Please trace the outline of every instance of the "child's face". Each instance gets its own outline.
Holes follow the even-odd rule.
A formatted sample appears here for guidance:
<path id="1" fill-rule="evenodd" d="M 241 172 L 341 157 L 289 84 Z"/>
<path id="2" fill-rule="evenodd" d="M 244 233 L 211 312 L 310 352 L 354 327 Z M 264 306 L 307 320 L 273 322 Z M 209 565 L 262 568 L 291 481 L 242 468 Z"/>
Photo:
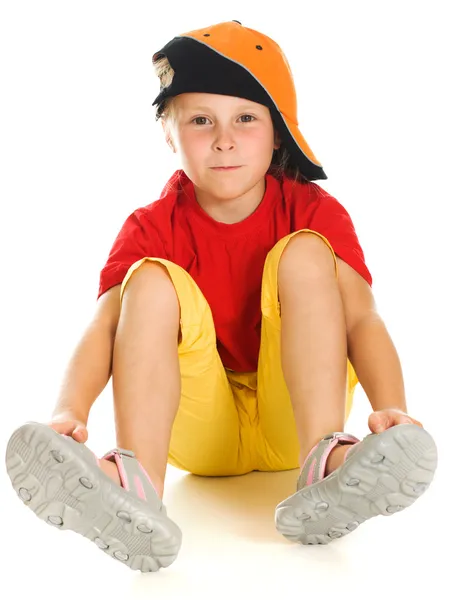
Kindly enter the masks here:
<path id="1" fill-rule="evenodd" d="M 265 175 L 271 163 L 274 149 L 280 147 L 280 139 L 274 128 L 269 109 L 265 106 L 248 100 L 232 96 L 204 93 L 184 93 L 174 98 L 172 107 L 175 114 L 175 122 L 170 123 L 170 135 L 175 150 L 179 155 L 183 170 L 196 185 L 205 191 L 218 196 L 240 195 L 261 180 Z M 241 166 L 233 171 L 217 171 L 210 168 L 218 166 Z"/>

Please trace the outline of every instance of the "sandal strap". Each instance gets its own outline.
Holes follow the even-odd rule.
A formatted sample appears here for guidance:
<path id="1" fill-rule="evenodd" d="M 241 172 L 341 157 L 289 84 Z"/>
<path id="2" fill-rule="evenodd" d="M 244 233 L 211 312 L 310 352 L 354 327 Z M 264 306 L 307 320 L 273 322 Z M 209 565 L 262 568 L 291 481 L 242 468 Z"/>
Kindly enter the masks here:
<path id="1" fill-rule="evenodd" d="M 299 477 L 297 481 L 297 491 L 305 487 L 313 484 L 323 479 L 325 472 L 328 459 L 331 452 L 337 445 L 343 442 L 355 445 L 360 441 L 356 436 L 342 432 L 334 432 L 325 436 L 311 449 L 302 466 Z M 345 460 L 349 452 L 345 454 Z"/>
<path id="2" fill-rule="evenodd" d="M 153 509 L 165 513 L 165 507 L 157 493 L 153 484 L 148 474 L 137 458 L 133 451 L 120 448 L 114 448 L 105 454 L 102 458 L 108 460 L 115 461 L 121 482 L 122 487 L 139 498 L 149 503 Z"/>

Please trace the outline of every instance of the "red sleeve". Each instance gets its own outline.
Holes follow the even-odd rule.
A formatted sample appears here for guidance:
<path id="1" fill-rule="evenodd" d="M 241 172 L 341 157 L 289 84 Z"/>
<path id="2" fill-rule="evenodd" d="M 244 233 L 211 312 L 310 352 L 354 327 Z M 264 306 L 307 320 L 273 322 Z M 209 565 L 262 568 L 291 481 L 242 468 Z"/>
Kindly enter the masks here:
<path id="1" fill-rule="evenodd" d="M 318 191 L 316 199 L 317 206 L 312 215 L 309 228 L 322 234 L 330 243 L 336 255 L 342 259 L 361 275 L 368 283 L 372 288 L 372 276 L 365 263 L 365 257 L 357 236 L 354 225 L 350 216 L 346 209 L 332 196 L 320 188 Z"/>
<path id="2" fill-rule="evenodd" d="M 100 277 L 97 301 L 102 294 L 112 287 L 122 283 L 130 267 L 136 262 L 142 258 L 148 256 L 158 256 L 164 259 L 163 248 L 155 227 L 152 227 L 147 218 L 142 214 L 142 210 L 138 209 L 127 218 L 117 236 L 110 251 L 107 261 L 100 273 Z"/>

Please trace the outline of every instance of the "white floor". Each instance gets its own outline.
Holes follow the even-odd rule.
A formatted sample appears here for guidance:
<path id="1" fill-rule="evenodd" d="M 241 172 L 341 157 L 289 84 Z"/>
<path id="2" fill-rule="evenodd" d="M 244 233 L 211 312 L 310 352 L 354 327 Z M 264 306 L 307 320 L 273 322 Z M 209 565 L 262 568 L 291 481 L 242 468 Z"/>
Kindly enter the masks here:
<path id="1" fill-rule="evenodd" d="M 333 598 L 346 598 L 349 591 L 367 599 L 417 598 L 432 591 L 432 600 L 446 599 L 448 456 L 443 444 L 445 428 L 434 423 L 431 430 L 439 446 L 439 467 L 432 485 L 427 492 L 405 511 L 388 517 L 375 517 L 349 535 L 326 546 L 304 546 L 289 542 L 275 530 L 273 517 L 275 505 L 294 491 L 297 471 L 277 473 L 254 473 L 234 478 L 200 478 L 169 467 L 164 501 L 171 516 L 183 530 L 183 544 L 177 559 L 171 566 L 156 573 L 142 574 L 131 570 L 104 554 L 92 543 L 69 531 L 61 532 L 41 521 L 16 497 L 5 472 L 1 472 L 3 526 L 2 531 L 2 565 L 1 590 L 15 590 L 14 598 L 44 597 L 48 600 L 80 598 L 186 598 L 243 598 L 250 594 L 293 598 L 312 592 L 317 599 L 331 593 Z M 90 429 L 91 448 L 99 453 L 108 449 L 103 440 L 110 437 L 100 434 L 108 409 L 105 404 L 102 410 L 93 410 Z M 366 434 L 365 417 L 369 412 L 363 393 L 359 388 L 357 404 L 346 429 L 360 436 Z"/>

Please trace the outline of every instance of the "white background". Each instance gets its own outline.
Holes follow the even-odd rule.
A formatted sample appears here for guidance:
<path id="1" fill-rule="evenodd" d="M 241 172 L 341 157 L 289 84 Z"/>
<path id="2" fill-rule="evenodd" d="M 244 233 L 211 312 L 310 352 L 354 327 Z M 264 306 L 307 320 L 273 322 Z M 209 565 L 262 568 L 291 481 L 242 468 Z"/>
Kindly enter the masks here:
<path id="1" fill-rule="evenodd" d="M 169 467 L 164 502 L 184 533 L 184 545 L 175 564 L 155 574 L 140 575 L 113 561 L 80 536 L 50 528 L 22 505 L 11 487 L 5 468 L 0 476 L 3 519 L 0 594 L 13 589 L 12 597 L 117 598 L 244 598 L 248 593 L 295 597 L 308 594 L 341 598 L 354 591 L 366 598 L 418 597 L 424 592 L 436 599 L 444 597 L 448 526 L 447 519 L 448 335 L 447 166 L 448 162 L 447 23 L 442 2 L 343 2 L 301 1 L 250 5 L 229 0 L 221 10 L 209 2 L 172 3 L 97 1 L 12 1 L 0 4 L 0 103 L 1 345 L 2 417 L 0 421 L 2 453 L 13 430 L 27 420 L 45 421 L 51 414 L 64 370 L 74 348 L 95 310 L 99 273 L 123 221 L 136 208 L 157 199 L 168 177 L 181 166 L 166 144 L 151 105 L 160 88 L 151 66 L 151 55 L 177 34 L 234 18 L 276 40 L 284 50 L 294 74 L 297 88 L 299 127 L 329 177 L 318 183 L 346 207 L 353 219 L 373 280 L 373 293 L 402 362 L 409 410 L 433 434 L 439 447 L 440 465 L 432 487 L 416 504 L 389 520 L 378 516 L 347 537 L 324 547 L 304 547 L 287 542 L 274 528 L 273 513 L 276 504 L 294 491 L 297 472 L 265 474 L 256 473 L 240 478 L 209 480 L 192 477 Z M 111 390 L 109 384 L 92 409 L 89 429 L 91 449 L 100 455 L 115 445 Z M 368 399 L 359 385 L 347 430 L 359 437 L 367 434 Z"/>

